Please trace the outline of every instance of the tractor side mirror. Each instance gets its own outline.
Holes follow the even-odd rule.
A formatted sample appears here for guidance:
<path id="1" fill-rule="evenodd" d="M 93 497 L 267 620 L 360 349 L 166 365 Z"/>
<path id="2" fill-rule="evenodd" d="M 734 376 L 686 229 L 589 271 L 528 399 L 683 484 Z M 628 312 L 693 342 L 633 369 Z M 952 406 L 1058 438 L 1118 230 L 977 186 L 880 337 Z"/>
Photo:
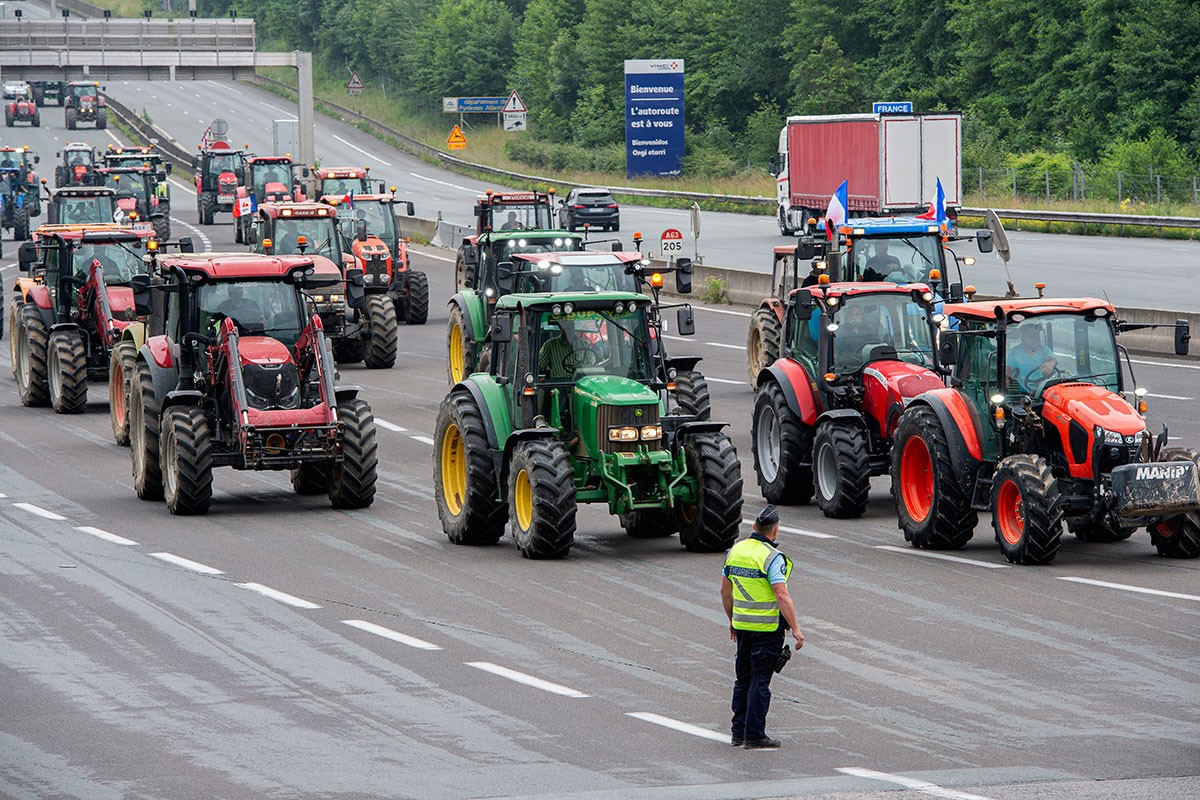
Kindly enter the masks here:
<path id="1" fill-rule="evenodd" d="M 346 278 L 346 294 L 347 304 L 352 308 L 359 309 L 365 307 L 365 294 L 363 272 L 361 269 L 353 268 L 346 270 L 345 274 Z"/>
<path id="2" fill-rule="evenodd" d="M 812 318 L 815 306 L 811 294 L 806 298 L 799 298 L 795 301 L 794 310 L 795 315 L 798 320 L 807 322 Z"/>
<path id="3" fill-rule="evenodd" d="M 691 259 L 685 258 L 676 259 L 675 267 L 676 293 L 683 295 L 691 294 L 692 286 L 693 267 Z M 692 313 L 689 308 L 689 315 Z"/>
<path id="4" fill-rule="evenodd" d="M 490 333 L 493 342 L 504 343 L 511 341 L 512 335 L 512 318 L 506 314 L 495 314 L 492 320 Z"/>
<path id="5" fill-rule="evenodd" d="M 405 201 L 406 209 L 408 216 L 415 216 L 415 209 L 414 205 L 412 201 Z"/>
<path id="6" fill-rule="evenodd" d="M 476 205 L 473 209 L 474 216 L 478 217 L 482 215 L 483 210 L 480 206 Z"/>
<path id="7" fill-rule="evenodd" d="M 513 291 L 515 282 L 515 268 L 513 262 L 509 261 L 505 261 L 497 264 L 496 271 L 497 283 L 500 289 L 504 292 L 509 293 Z"/>
<path id="8" fill-rule="evenodd" d="M 169 175 L 173 173 L 173 166 L 171 162 L 165 162 L 164 167 L 165 173 Z"/>
<path id="9" fill-rule="evenodd" d="M 199 169 L 199 158 L 194 156 L 191 160 L 193 169 Z"/>
<path id="10" fill-rule="evenodd" d="M 964 299 L 964 291 L 962 283 L 951 283 L 948 290 L 949 292 L 949 302 L 954 303 L 961 303 Z"/>
<path id="11" fill-rule="evenodd" d="M 941 335 L 939 347 L 939 360 L 943 366 L 947 368 L 958 365 L 960 354 L 960 338 L 958 333 L 954 331 L 943 331 Z"/>
<path id="12" fill-rule="evenodd" d="M 48 224 L 58 224 L 58 208 L 56 204 L 51 203 L 47 206 Z"/>
<path id="13" fill-rule="evenodd" d="M 686 336 L 690 336 L 695 334 L 694 312 L 690 306 L 684 306 L 677 311 L 677 328 L 679 335 Z"/>
<path id="14" fill-rule="evenodd" d="M 38 261 L 38 255 L 36 243 L 32 242 L 25 242 L 20 245 L 18 253 L 19 267 L 19 271 L 29 273 L 33 267 Z"/>
<path id="15" fill-rule="evenodd" d="M 384 181 L 378 181 L 378 194 L 386 194 L 386 186 Z"/>
<path id="16" fill-rule="evenodd" d="M 621 242 L 617 241 L 612 243 L 611 248 L 612 252 L 620 252 L 623 250 L 623 246 Z"/>
<path id="17" fill-rule="evenodd" d="M 179 241 L 180 253 L 194 253 L 195 250 L 193 241 L 191 237 L 181 237 Z"/>
<path id="18" fill-rule="evenodd" d="M 356 227 L 355 238 L 361 242 L 367 240 L 367 225 L 365 220 L 356 220 Z"/>
<path id="19" fill-rule="evenodd" d="M 768 173 L 773 177 L 779 175 L 778 162 L 776 156 L 771 156 L 768 160 Z"/>
<path id="20" fill-rule="evenodd" d="M 981 230 L 976 232 L 976 240 L 978 248 L 981 253 L 989 253 L 993 251 L 994 245 L 992 238 L 992 232 L 988 230 Z"/>
<path id="21" fill-rule="evenodd" d="M 130 282 L 133 293 L 135 311 L 138 316 L 149 316 L 152 311 L 151 288 L 151 276 L 146 274 L 136 274 L 131 277 Z"/>
<path id="22" fill-rule="evenodd" d="M 1175 324 L 1174 350 L 1176 355 L 1183 356 L 1188 355 L 1190 339 L 1190 323 L 1186 320 L 1177 320 Z"/>
<path id="23" fill-rule="evenodd" d="M 40 163 L 40 155 L 34 155 L 33 159 L 33 163 L 36 164 Z"/>
<path id="24" fill-rule="evenodd" d="M 797 262 L 811 260 L 819 255 L 815 241 L 810 237 L 806 237 L 801 238 L 796 246 L 796 253 L 795 257 Z"/>
<path id="25" fill-rule="evenodd" d="M 474 265 L 478 263 L 479 259 L 479 255 L 478 246 L 469 243 L 464 245 L 463 250 L 463 258 L 465 263 Z"/>

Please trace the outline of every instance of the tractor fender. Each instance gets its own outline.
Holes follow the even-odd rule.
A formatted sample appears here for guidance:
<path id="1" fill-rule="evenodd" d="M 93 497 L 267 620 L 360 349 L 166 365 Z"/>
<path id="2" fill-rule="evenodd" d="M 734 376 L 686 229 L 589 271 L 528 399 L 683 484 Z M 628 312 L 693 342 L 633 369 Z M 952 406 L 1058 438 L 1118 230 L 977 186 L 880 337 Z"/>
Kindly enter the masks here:
<path id="1" fill-rule="evenodd" d="M 60 331 L 77 331 L 86 336 L 86 331 L 82 326 L 74 322 L 67 321 L 52 324 L 48 326 L 48 334 L 53 334 Z"/>
<path id="2" fill-rule="evenodd" d="M 828 423 L 834 424 L 851 425 L 858 427 L 865 431 L 870 432 L 865 418 L 860 412 L 854 409 L 830 409 L 820 414 L 817 419 L 817 425 Z"/>
<path id="3" fill-rule="evenodd" d="M 983 459 L 981 433 L 978 429 L 976 420 L 967 402 L 956 389 L 948 388 L 925 392 L 910 403 L 909 408 L 922 405 L 931 408 L 938 417 L 946 436 L 950 451 L 952 467 L 960 486 L 969 492 L 974 488 Z"/>
<path id="4" fill-rule="evenodd" d="M 791 411 L 798 416 L 803 424 L 810 426 L 815 425 L 821 406 L 816 390 L 810 378 L 801 365 L 790 358 L 781 358 L 761 372 L 758 379 L 758 384 L 760 388 L 768 381 L 774 381 L 781 387 Z"/>
<path id="5" fill-rule="evenodd" d="M 166 393 L 161 405 L 161 409 L 164 413 L 167 408 L 174 406 L 202 406 L 206 396 L 201 392 L 197 390 L 173 390 Z M 156 383 L 156 393 L 157 391 L 157 381 Z"/>
<path id="6" fill-rule="evenodd" d="M 462 291 L 452 296 L 450 304 L 459 308 L 468 327 L 468 333 L 475 342 L 481 343 L 485 341 L 488 328 L 485 318 L 483 302 L 479 294 L 469 291 Z"/>
<path id="7" fill-rule="evenodd" d="M 719 433 L 730 424 L 726 422 L 714 421 L 705 420 L 707 421 L 692 421 L 681 423 L 674 429 L 677 438 L 691 434 L 698 433 Z"/>
<path id="8" fill-rule="evenodd" d="M 769 310 L 773 312 L 782 324 L 784 317 L 785 309 L 784 305 L 780 299 L 776 297 L 770 297 L 764 299 L 759 305 L 760 310 Z"/>
<path id="9" fill-rule="evenodd" d="M 363 391 L 361 387 L 356 385 L 339 385 L 334 388 L 335 398 L 335 404 L 340 404 L 344 401 L 356 399 L 361 391 Z"/>
<path id="10" fill-rule="evenodd" d="M 146 326 L 144 322 L 138 321 L 132 322 L 122 330 L 119 341 L 124 342 L 131 342 L 139 351 L 146 342 Z"/>
<path id="11" fill-rule="evenodd" d="M 511 432 L 505 442 L 502 455 L 498 474 L 501 487 L 507 485 L 508 476 L 512 455 L 516 448 L 521 442 L 539 439 L 557 439 L 561 430 L 557 428 L 546 426 L 547 427 L 518 429 Z"/>
<path id="12" fill-rule="evenodd" d="M 668 356 L 665 360 L 667 369 L 674 369 L 678 371 L 694 371 L 697 365 L 704 358 L 693 356 L 678 356 L 672 357 Z"/>
<path id="13" fill-rule="evenodd" d="M 151 347 L 151 343 L 141 346 L 138 357 L 138 362 L 146 363 L 149 368 L 153 381 L 155 397 L 161 400 L 174 390 L 178 384 L 177 370 L 172 366 L 163 366 L 156 362 Z M 164 339 L 166 337 L 153 337 Z"/>
<path id="14" fill-rule="evenodd" d="M 48 288 L 44 285 L 40 284 L 34 284 L 30 286 L 25 294 L 25 302 L 34 302 L 39 309 L 47 310 L 52 307 L 51 299 Z"/>
<path id="15" fill-rule="evenodd" d="M 451 389 L 451 393 L 466 392 L 470 394 L 481 414 L 486 434 L 494 472 L 502 482 L 506 474 L 509 453 L 508 446 L 512 433 L 512 428 L 507 400 L 503 388 L 497 384 L 491 376 L 481 376 L 477 378 L 469 378 L 457 384 Z"/>
<path id="16" fill-rule="evenodd" d="M 155 336 L 147 339 L 145 343 L 139 350 L 151 365 L 164 369 L 174 369 L 176 366 L 173 359 L 170 343 L 166 336 Z"/>

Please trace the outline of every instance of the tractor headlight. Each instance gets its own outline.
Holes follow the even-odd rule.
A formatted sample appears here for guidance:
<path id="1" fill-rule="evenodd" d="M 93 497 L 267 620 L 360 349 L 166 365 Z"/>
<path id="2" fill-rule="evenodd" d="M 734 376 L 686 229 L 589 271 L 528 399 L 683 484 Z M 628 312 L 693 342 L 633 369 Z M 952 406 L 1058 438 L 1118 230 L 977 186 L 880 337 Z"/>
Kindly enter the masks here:
<path id="1" fill-rule="evenodd" d="M 832 307 L 839 305 L 840 299 L 836 296 L 827 298 L 827 304 Z"/>
<path id="2" fill-rule="evenodd" d="M 625 305 L 621 302 L 617 302 L 614 307 L 614 312 L 619 315 L 625 311 Z"/>
<path id="3" fill-rule="evenodd" d="M 935 295 L 930 291 L 924 291 L 921 296 L 924 301 L 929 302 L 933 300 Z"/>
<path id="4" fill-rule="evenodd" d="M 660 425 L 651 425 L 641 427 L 641 439 L 644 441 L 654 441 L 662 438 L 662 429 Z"/>
<path id="5" fill-rule="evenodd" d="M 572 314 L 574 310 L 573 304 L 568 302 L 569 303 L 564 304 L 563 308 L 563 312 L 568 315 Z"/>
<path id="6" fill-rule="evenodd" d="M 364 283 L 368 285 L 373 283 L 375 277 L 372 273 L 368 273 L 363 275 L 363 279 Z"/>
<path id="7" fill-rule="evenodd" d="M 553 316 L 560 316 L 563 312 L 563 307 L 558 304 L 554 304 L 551 309 Z"/>
<path id="8" fill-rule="evenodd" d="M 343 295 L 337 294 L 331 294 L 329 298 L 331 303 L 341 303 L 344 299 Z"/>
<path id="9" fill-rule="evenodd" d="M 315 303 L 323 303 L 325 300 L 325 296 L 321 294 L 316 294 L 312 296 Z"/>
<path id="10" fill-rule="evenodd" d="M 1119 446 L 1124 444 L 1124 436 L 1118 432 L 1108 431 L 1101 429 L 1097 429 L 1097 435 L 1103 435 L 1103 443 L 1106 445 L 1117 445 Z"/>
<path id="11" fill-rule="evenodd" d="M 638 428 L 630 426 L 622 426 L 620 427 L 613 427 L 609 429 L 608 434 L 609 441 L 622 442 L 637 441 L 639 438 L 639 432 Z"/>

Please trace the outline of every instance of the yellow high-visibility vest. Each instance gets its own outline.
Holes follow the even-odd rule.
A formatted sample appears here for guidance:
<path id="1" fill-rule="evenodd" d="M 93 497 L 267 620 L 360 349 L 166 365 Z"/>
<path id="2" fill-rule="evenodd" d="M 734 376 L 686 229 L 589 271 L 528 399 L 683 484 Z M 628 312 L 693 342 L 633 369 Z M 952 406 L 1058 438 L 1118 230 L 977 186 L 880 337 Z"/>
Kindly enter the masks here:
<path id="1" fill-rule="evenodd" d="M 761 539 L 749 538 L 736 543 L 728 553 L 724 573 L 733 586 L 733 607 L 732 626 L 737 630 L 768 632 L 776 630 L 780 624 L 780 612 L 777 598 L 767 576 L 767 566 L 776 555 L 783 555 L 774 547 Z M 789 578 L 792 567 L 791 560 L 784 555 L 784 582 Z"/>

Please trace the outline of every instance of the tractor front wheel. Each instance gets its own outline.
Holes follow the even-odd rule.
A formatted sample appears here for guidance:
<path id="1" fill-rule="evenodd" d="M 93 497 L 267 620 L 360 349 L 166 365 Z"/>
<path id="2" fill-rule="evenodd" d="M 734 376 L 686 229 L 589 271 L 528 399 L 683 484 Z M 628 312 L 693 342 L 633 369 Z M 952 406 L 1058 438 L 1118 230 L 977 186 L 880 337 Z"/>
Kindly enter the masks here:
<path id="1" fill-rule="evenodd" d="M 854 518 L 862 516 L 867 507 L 870 485 L 870 443 L 865 429 L 858 425 L 830 424 L 820 426 L 814 440 L 814 466 L 818 502 L 824 515 L 831 518 Z"/>
<path id="2" fill-rule="evenodd" d="M 313 495 L 326 494 L 329 488 L 331 477 L 329 465 L 325 464 L 303 464 L 297 468 L 291 470 L 291 480 L 294 492 L 301 495 Z"/>
<path id="3" fill-rule="evenodd" d="M 216 204 L 215 198 L 211 194 L 202 192 L 199 196 L 198 201 L 198 211 L 199 221 L 201 225 L 209 226 L 213 225 L 215 212 L 214 208 Z"/>
<path id="4" fill-rule="evenodd" d="M 1182 514 L 1150 526 L 1149 531 L 1151 541 L 1160 556 L 1171 558 L 1200 558 L 1200 512 L 1193 511 L 1187 514 Z M 1192 461 L 1200 471 L 1200 458 L 1195 450 L 1188 448 L 1168 448 L 1163 452 L 1162 461 Z"/>
<path id="5" fill-rule="evenodd" d="M 134 487 L 138 497 L 144 500 L 163 500 L 162 474 L 160 464 L 160 405 L 154 390 L 153 378 L 148 365 L 143 360 L 135 363 L 131 384 L 129 424 L 130 428 L 130 441 L 131 463 Z"/>
<path id="6" fill-rule="evenodd" d="M 108 113 L 106 108 L 102 108 L 98 110 L 96 120 L 96 129 L 103 130 L 107 128 Z"/>
<path id="7" fill-rule="evenodd" d="M 677 372 L 675 383 L 675 394 L 680 413 L 697 417 L 698 420 L 711 420 L 711 402 L 708 384 L 703 374 L 696 370 L 681 370 Z"/>
<path id="8" fill-rule="evenodd" d="M 898 524 L 908 541 L 915 547 L 923 549 L 959 549 L 972 538 L 978 515 L 971 507 L 970 498 L 960 485 L 954 472 L 948 440 L 939 418 L 931 408 L 920 406 L 901 414 L 893 445 L 891 470 L 892 490 L 898 513 Z"/>
<path id="9" fill-rule="evenodd" d="M 536 439 L 518 443 L 513 453 L 509 469 L 507 492 L 510 522 L 519 550 L 526 559 L 557 559 L 567 555 L 573 543 L 576 526 L 576 494 L 572 467 L 565 446 L 556 439 Z"/>
<path id="10" fill-rule="evenodd" d="M 86 345 L 80 332 L 72 329 L 54 332 L 49 338 L 48 351 L 48 382 L 50 403 L 56 413 L 65 414 L 81 413 L 86 410 L 87 392 L 87 372 Z"/>
<path id="11" fill-rule="evenodd" d="M 424 325 L 428 320 L 429 300 L 430 295 L 427 276 L 422 272 L 409 272 L 407 276 L 405 293 L 403 303 L 403 314 L 405 323 L 409 325 Z"/>
<path id="12" fill-rule="evenodd" d="M 1004 459 L 998 466 L 993 480 L 992 497 L 993 526 L 1001 551 L 1009 562 L 1022 565 L 1034 565 L 1050 563 L 1055 558 L 1061 539 L 1064 504 L 1058 485 L 1048 462 L 1037 456 L 1018 454 Z"/>
<path id="13" fill-rule="evenodd" d="M 464 312 L 457 304 L 450 309 L 447 331 L 447 375 L 449 383 L 453 385 L 461 381 L 475 370 L 477 345 L 469 330 Z"/>
<path id="14" fill-rule="evenodd" d="M 757 391 L 760 372 L 775 362 L 779 358 L 781 343 L 781 322 L 771 308 L 759 308 L 752 316 L 749 326 L 747 340 L 748 378 L 751 388 Z"/>
<path id="15" fill-rule="evenodd" d="M 391 368 L 395 363 L 398 344 L 398 327 L 395 304 L 387 294 L 372 294 L 367 296 L 365 308 L 367 341 L 365 342 L 363 358 L 366 367 L 370 369 Z"/>
<path id="16" fill-rule="evenodd" d="M 664 538 L 672 535 L 679 530 L 679 522 L 675 512 L 662 510 L 639 510 L 620 515 L 620 523 L 622 527 L 630 537 L 637 539 Z"/>
<path id="17" fill-rule="evenodd" d="M 377 436 L 374 417 L 366 400 L 352 399 L 338 403 L 338 418 L 343 423 L 342 450 L 343 460 L 334 466 L 330 472 L 329 497 L 333 508 L 350 509 L 366 508 L 372 504 L 376 493 L 378 454 Z"/>
<path id="18" fill-rule="evenodd" d="M 681 544 L 691 552 L 722 552 L 730 548 L 736 541 L 741 520 L 743 502 L 741 470 L 735 447 L 729 437 L 722 433 L 705 432 L 686 436 L 682 443 L 689 473 L 697 478 L 696 498 L 693 502 L 678 504 L 677 509 Z"/>
<path id="19" fill-rule="evenodd" d="M 1081 541 L 1092 543 L 1109 543 L 1127 540 L 1137 529 L 1133 527 L 1119 526 L 1115 527 L 1106 519 L 1094 519 L 1090 517 L 1077 517 L 1068 521 L 1067 526 L 1069 531 Z"/>
<path id="20" fill-rule="evenodd" d="M 159 459 L 162 470 L 163 491 L 168 511 L 175 515 L 202 515 L 208 513 L 212 495 L 212 444 L 208 421 L 202 409 L 194 406 L 175 406 L 167 409 L 164 415 Z"/>
<path id="21" fill-rule="evenodd" d="M 753 412 L 751 438 L 757 481 L 766 500 L 771 503 L 805 505 L 812 499 L 814 489 L 812 464 L 813 436 L 812 427 L 803 423 L 788 405 L 783 390 L 774 380 L 769 380 L 757 395 Z"/>
<path id="22" fill-rule="evenodd" d="M 15 241 L 24 241 L 30 239 L 29 207 L 23 206 L 14 210 L 13 217 L 13 237 Z"/>
<path id="23" fill-rule="evenodd" d="M 109 375 L 109 401 L 110 419 L 114 440 L 119 446 L 130 446 L 129 406 L 129 392 L 130 382 L 136 357 L 136 351 L 132 342 L 123 341 L 118 343 L 110 354 Z"/>
<path id="24" fill-rule="evenodd" d="M 13 368 L 21 402 L 27 407 L 48 405 L 49 397 L 47 361 L 48 353 L 48 333 L 39 310 L 32 303 L 23 303 L 18 307 L 15 317 L 17 325 L 10 334 L 14 353 Z"/>
<path id="25" fill-rule="evenodd" d="M 481 410 L 472 396 L 463 390 L 447 395 L 439 407 L 434 446 L 434 488 L 439 517 L 446 535 L 452 543 L 467 545 L 493 545 L 502 537 L 508 512 L 507 503 L 502 500 Z"/>
<path id="26" fill-rule="evenodd" d="M 155 231 L 156 238 L 164 242 L 170 239 L 171 231 L 171 225 L 169 217 L 165 214 L 153 219 L 152 223 Z"/>

